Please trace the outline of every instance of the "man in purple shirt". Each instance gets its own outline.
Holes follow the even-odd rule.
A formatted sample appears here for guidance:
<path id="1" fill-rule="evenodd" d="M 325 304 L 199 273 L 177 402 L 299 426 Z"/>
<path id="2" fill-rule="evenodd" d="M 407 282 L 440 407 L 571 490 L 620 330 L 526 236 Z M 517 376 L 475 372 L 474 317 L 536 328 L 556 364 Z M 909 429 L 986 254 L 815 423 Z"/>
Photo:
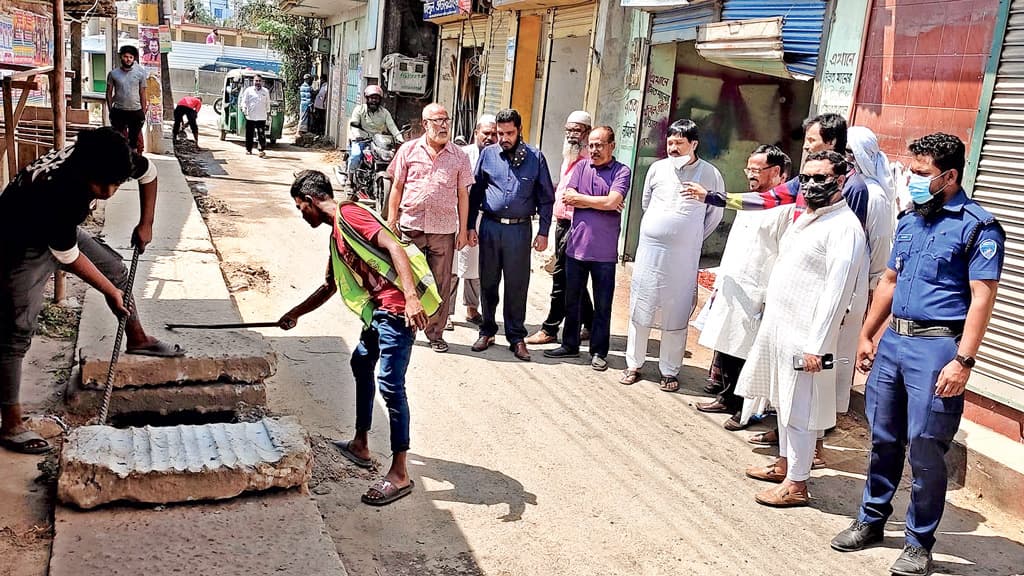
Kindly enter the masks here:
<path id="1" fill-rule="evenodd" d="M 594 312 L 590 343 L 591 365 L 597 371 L 607 370 L 606 356 L 609 350 L 611 313 L 614 293 L 616 266 L 618 259 L 618 240 L 621 226 L 620 209 L 630 187 L 631 173 L 628 167 L 616 161 L 613 155 L 615 146 L 614 131 L 611 127 L 601 126 L 592 131 L 587 142 L 591 158 L 580 161 L 574 169 L 562 201 L 575 208 L 566 248 L 566 295 L 567 309 L 562 345 L 556 349 L 543 352 L 546 357 L 555 358 L 578 357 L 580 344 L 580 300 L 588 279 L 592 279 Z"/>

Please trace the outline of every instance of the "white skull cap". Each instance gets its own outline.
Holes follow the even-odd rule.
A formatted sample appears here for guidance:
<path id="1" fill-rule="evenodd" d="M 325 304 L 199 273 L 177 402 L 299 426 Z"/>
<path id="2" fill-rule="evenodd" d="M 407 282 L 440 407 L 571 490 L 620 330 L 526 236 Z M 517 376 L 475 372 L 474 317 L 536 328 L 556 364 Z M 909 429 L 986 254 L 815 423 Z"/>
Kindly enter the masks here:
<path id="1" fill-rule="evenodd" d="M 592 117 L 589 113 L 585 111 L 580 110 L 571 113 L 567 119 L 567 123 L 572 123 L 581 124 L 590 127 L 593 125 Z"/>
<path id="2" fill-rule="evenodd" d="M 477 126 L 488 124 L 496 124 L 496 116 L 493 114 L 484 114 L 479 117 L 477 122 Z"/>

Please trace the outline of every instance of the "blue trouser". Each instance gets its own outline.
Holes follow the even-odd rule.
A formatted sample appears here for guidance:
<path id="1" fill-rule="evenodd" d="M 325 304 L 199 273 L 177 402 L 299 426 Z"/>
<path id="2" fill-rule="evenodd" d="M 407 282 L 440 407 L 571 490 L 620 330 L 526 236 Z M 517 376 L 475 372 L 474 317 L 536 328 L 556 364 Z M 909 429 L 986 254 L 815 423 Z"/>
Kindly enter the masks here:
<path id="1" fill-rule="evenodd" d="M 610 324 L 615 285 L 616 262 L 596 262 L 579 260 L 566 256 L 566 318 L 562 342 L 565 347 L 577 351 L 580 345 L 580 332 L 582 316 L 583 296 L 586 292 L 588 276 L 592 281 L 593 297 L 593 315 L 590 339 L 590 354 L 605 358 L 609 352 L 610 340 Z"/>
<path id="2" fill-rule="evenodd" d="M 350 152 L 347 167 L 350 181 L 358 168 L 362 160 L 363 147 L 363 143 L 358 141 L 351 141 Z"/>
<path id="3" fill-rule="evenodd" d="M 410 442 L 410 416 L 405 387 L 407 371 L 415 338 L 415 332 L 407 326 L 404 318 L 382 310 L 375 310 L 371 326 L 362 331 L 359 344 L 353 352 L 350 362 L 356 383 L 356 430 L 360 432 L 369 431 L 371 427 L 376 385 L 385 401 L 389 415 L 391 448 L 393 453 L 407 452 Z M 374 371 L 379 359 L 380 366 L 375 378 Z"/>
<path id="4" fill-rule="evenodd" d="M 956 356 L 958 344 L 954 337 L 911 337 L 899 335 L 890 328 L 885 333 L 879 345 L 873 367 L 866 386 L 866 412 L 872 431 L 872 447 L 868 474 L 858 519 L 865 523 L 885 522 L 893 511 L 891 502 L 901 478 L 908 443 L 913 478 L 910 503 L 906 518 L 906 543 L 931 550 L 935 541 L 935 533 L 944 510 L 947 481 L 947 469 L 944 457 L 959 426 L 964 404 L 963 395 L 944 399 L 935 395 L 935 387 L 940 371 Z"/>
<path id="5" fill-rule="evenodd" d="M 483 321 L 479 332 L 481 336 L 493 337 L 497 332 L 496 311 L 499 300 L 499 285 L 504 279 L 504 298 L 503 315 L 506 338 L 511 346 L 525 339 L 527 333 L 525 322 L 530 275 L 532 226 L 529 221 L 513 224 L 502 224 L 485 216 L 479 222 L 479 266 L 481 289 L 481 310 Z"/>

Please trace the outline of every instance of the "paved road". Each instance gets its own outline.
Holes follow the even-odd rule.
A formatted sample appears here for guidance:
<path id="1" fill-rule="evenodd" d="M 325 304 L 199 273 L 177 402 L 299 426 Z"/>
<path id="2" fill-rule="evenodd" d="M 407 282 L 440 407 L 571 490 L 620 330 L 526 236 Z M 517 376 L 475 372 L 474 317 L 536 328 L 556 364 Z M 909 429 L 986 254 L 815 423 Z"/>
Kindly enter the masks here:
<path id="1" fill-rule="evenodd" d="M 691 406 L 699 398 L 708 353 L 696 348 L 683 373 L 684 394 L 664 394 L 649 380 L 628 388 L 617 384 L 625 333 L 621 312 L 614 323 L 612 370 L 600 375 L 584 364 L 548 362 L 535 350 L 533 363 L 520 363 L 500 344 L 483 355 L 468 350 L 476 334 L 463 323 L 450 336 L 451 352 L 434 354 L 420 337 L 410 368 L 409 391 L 412 414 L 412 472 L 418 487 L 413 496 L 387 509 L 373 509 L 358 502 L 372 476 L 346 465 L 322 443 L 313 488 L 328 526 L 350 573 L 358 576 L 429 575 L 559 575 L 886 574 L 902 543 L 902 514 L 892 520 L 882 547 L 850 556 L 831 552 L 827 540 L 848 524 L 862 488 L 865 459 L 863 430 L 854 429 L 829 439 L 829 457 L 836 469 L 816 472 L 811 483 L 813 507 L 789 511 L 768 510 L 751 499 L 763 485 L 742 476 L 744 466 L 770 461 L 769 453 L 752 452 L 742 436 L 724 431 L 719 418 L 698 414 Z M 272 149 L 268 159 L 245 156 L 241 141 L 217 142 L 209 129 L 204 130 L 205 161 L 214 174 L 204 180 L 211 194 L 233 212 L 208 215 L 213 238 L 224 263 L 266 269 L 271 283 L 234 294 L 245 321 L 272 320 L 313 291 L 322 279 L 327 257 L 327 228 L 312 230 L 299 218 L 287 191 L 294 171 L 319 166 L 322 153 L 292 148 Z M 269 385 L 272 410 L 297 415 L 313 434 L 335 439 L 350 436 L 353 422 L 353 385 L 347 360 L 359 334 L 359 322 L 336 299 L 289 332 L 264 331 L 279 355 L 280 369 Z M 937 570 L 942 574 L 1005 575 L 1024 572 L 1024 535 L 1019 524 L 993 524 L 992 514 L 950 504 L 937 548 Z M 528 321 L 533 327 L 543 319 L 550 277 L 534 272 Z M 388 461 L 386 421 L 381 407 L 371 442 L 379 461 Z M 617 311 L 625 308 L 625 290 L 620 290 Z M 906 506 L 905 487 L 898 508 Z"/>

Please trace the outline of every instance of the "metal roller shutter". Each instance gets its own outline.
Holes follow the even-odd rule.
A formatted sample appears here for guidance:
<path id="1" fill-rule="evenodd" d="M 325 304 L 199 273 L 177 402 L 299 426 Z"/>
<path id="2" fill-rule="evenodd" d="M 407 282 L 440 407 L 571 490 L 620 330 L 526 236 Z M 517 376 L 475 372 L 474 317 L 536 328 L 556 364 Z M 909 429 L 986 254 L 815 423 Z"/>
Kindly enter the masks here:
<path id="1" fill-rule="evenodd" d="M 816 72 L 824 20 L 827 4 L 826 0 L 726 0 L 721 15 L 722 21 L 742 20 L 783 17 L 782 35 L 786 66 L 791 73 L 812 78 Z"/>
<path id="2" fill-rule="evenodd" d="M 504 94 L 506 62 L 507 58 L 507 45 L 512 29 L 513 13 L 505 11 L 495 11 L 491 17 L 491 26 L 486 65 L 486 80 L 483 98 L 482 113 L 496 113 L 507 105 Z"/>
<path id="3" fill-rule="evenodd" d="M 975 371 L 1011 386 L 1024 394 L 1024 212 L 1020 209 L 1024 201 L 1024 0 L 1014 0 L 1011 6 L 991 103 L 984 134 L 973 197 L 997 217 L 1007 234 L 1004 269 L 991 322 L 978 354 L 979 360 Z M 1024 396 L 1018 396 L 1020 402 L 1024 402 Z"/>
<path id="4" fill-rule="evenodd" d="M 656 13 L 653 18 L 651 44 L 661 44 L 695 40 L 697 35 L 697 26 L 718 21 L 719 7 L 717 2 L 706 2 Z"/>
<path id="5" fill-rule="evenodd" d="M 489 23 L 489 19 L 485 18 L 478 18 L 469 20 L 463 22 L 463 47 L 485 46 L 486 42 Z"/>
<path id="6" fill-rule="evenodd" d="M 460 22 L 446 24 L 441 26 L 440 33 L 440 40 L 454 39 L 458 39 L 462 32 L 462 23 Z"/>
<path id="7" fill-rule="evenodd" d="M 587 4 L 582 6 L 568 7 L 559 7 L 554 9 L 554 19 L 552 29 L 552 38 L 581 37 L 591 37 L 596 9 L 596 4 Z"/>

